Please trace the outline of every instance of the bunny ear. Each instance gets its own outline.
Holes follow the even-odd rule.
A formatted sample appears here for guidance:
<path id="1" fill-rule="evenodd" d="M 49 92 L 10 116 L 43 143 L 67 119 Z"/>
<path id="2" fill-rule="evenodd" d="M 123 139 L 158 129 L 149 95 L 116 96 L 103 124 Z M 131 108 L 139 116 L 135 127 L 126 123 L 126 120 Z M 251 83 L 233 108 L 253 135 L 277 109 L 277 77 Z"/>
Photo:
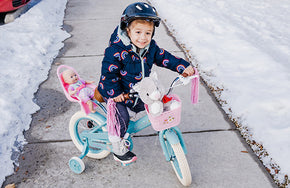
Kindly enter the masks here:
<path id="1" fill-rule="evenodd" d="M 136 83 L 136 84 L 132 86 L 132 89 L 137 92 L 140 92 L 141 88 L 140 84 L 138 83 Z"/>
<path id="2" fill-rule="evenodd" d="M 156 73 L 155 71 L 151 73 L 150 76 L 151 77 L 156 80 L 158 80 L 158 78 L 157 71 Z"/>

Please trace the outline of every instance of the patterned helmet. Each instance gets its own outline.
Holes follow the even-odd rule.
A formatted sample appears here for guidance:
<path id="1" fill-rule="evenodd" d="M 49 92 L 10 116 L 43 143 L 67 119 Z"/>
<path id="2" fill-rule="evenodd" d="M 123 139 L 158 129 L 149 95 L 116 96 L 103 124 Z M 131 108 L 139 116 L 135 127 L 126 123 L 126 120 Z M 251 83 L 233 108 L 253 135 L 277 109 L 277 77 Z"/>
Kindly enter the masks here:
<path id="1" fill-rule="evenodd" d="M 157 16 L 157 13 L 155 8 L 148 4 L 143 2 L 139 2 L 131 4 L 124 10 L 124 11 L 121 17 L 120 27 L 123 31 L 130 23 L 136 19 L 142 19 L 146 20 L 151 21 L 154 23 L 154 26 L 158 27 L 161 19 Z"/>

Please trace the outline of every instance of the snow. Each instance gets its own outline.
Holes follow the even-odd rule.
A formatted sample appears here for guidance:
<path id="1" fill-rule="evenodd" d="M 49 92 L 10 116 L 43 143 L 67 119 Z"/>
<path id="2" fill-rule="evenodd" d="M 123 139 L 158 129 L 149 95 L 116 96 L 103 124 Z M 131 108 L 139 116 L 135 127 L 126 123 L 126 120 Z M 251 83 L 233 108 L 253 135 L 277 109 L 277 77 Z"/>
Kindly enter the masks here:
<path id="1" fill-rule="evenodd" d="M 236 123 L 244 137 L 269 170 L 276 181 L 283 183 L 285 174 L 290 174 L 290 164 L 287 160 L 290 156 L 290 100 L 289 96 L 290 90 L 290 2 L 279 0 L 245 0 L 241 1 L 219 0 L 151 0 L 161 16 L 176 38 L 186 50 L 187 54 L 198 67 L 200 74 L 215 94 L 228 116 Z M 67 1 L 49 0 L 33 0 L 31 4 L 31 9 L 12 23 L 0 26 L 0 112 L 1 116 L 0 131 L 0 185 L 4 181 L 6 176 L 14 173 L 14 162 L 17 166 L 15 153 L 20 152 L 25 141 L 23 131 L 29 129 L 32 114 L 40 108 L 33 102 L 34 94 L 42 82 L 47 79 L 49 69 L 60 48 L 63 47 L 63 41 L 70 36 L 62 28 L 65 6 Z M 279 170 L 278 174 L 275 168 Z"/>
<path id="2" fill-rule="evenodd" d="M 253 149 L 257 151 L 257 143 L 263 145 L 263 149 L 257 152 L 266 167 L 270 169 L 275 180 L 283 183 L 285 174 L 290 174 L 290 164 L 288 160 L 290 156 L 290 99 L 289 95 L 290 89 L 290 3 L 282 0 L 258 0 L 254 1 L 248 0 L 239 1 L 223 0 L 150 0 L 178 41 L 188 51 L 187 55 L 194 61 L 200 71 L 201 76 L 212 89 L 223 108 L 230 118 L 237 123 L 248 142 L 252 144 Z M 271 166 L 278 166 L 279 173 L 272 170 Z"/>
<path id="3" fill-rule="evenodd" d="M 42 82 L 47 79 L 49 70 L 54 59 L 58 54 L 59 50 L 63 47 L 63 41 L 70 36 L 62 28 L 64 13 L 67 1 L 49 0 L 34 0 L 29 3 L 30 10 L 12 23 L 0 26 L 0 91 L 0 112 L 1 116 L 0 129 L 0 164 L 1 168 L 0 175 L 0 186 L 4 181 L 6 176 L 14 173 L 14 162 L 17 166 L 17 153 L 21 152 L 22 147 L 25 142 L 23 131 L 28 129 L 31 121 L 31 115 L 40 108 L 33 102 L 34 94 Z"/>

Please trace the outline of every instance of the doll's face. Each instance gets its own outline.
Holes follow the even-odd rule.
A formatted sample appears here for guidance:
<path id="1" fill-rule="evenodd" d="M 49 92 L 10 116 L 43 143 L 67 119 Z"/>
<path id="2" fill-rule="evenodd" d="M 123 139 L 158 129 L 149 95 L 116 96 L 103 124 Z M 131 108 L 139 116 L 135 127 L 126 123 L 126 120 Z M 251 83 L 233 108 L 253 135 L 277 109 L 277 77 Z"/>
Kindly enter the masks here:
<path id="1" fill-rule="evenodd" d="M 66 69 L 63 73 L 63 78 L 65 82 L 69 84 L 73 84 L 77 82 L 78 80 L 78 78 L 75 72 L 69 69 L 67 71 Z"/>
<path id="2" fill-rule="evenodd" d="M 151 41 L 154 28 L 154 26 L 153 22 L 149 22 L 144 20 L 134 20 L 127 29 L 127 33 L 130 38 L 132 43 L 137 47 L 141 49 L 147 46 Z"/>

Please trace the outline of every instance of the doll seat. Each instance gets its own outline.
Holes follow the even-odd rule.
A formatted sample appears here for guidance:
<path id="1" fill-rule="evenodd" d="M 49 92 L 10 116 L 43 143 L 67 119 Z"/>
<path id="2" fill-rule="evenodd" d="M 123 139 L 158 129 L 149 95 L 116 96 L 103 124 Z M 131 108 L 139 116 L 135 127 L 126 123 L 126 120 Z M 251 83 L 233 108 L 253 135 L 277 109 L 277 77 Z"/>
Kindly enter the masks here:
<path id="1" fill-rule="evenodd" d="M 79 79 L 81 79 L 79 75 L 75 70 L 75 69 L 69 66 L 65 65 L 60 65 L 57 69 L 57 75 L 60 82 L 65 95 L 68 100 L 72 102 L 78 102 L 80 104 L 81 108 L 81 110 L 85 112 L 87 114 L 91 113 L 87 104 L 83 102 L 77 97 L 71 96 L 68 91 L 69 84 L 65 83 L 63 77 L 63 72 L 66 69 L 70 69 L 74 71 Z M 97 86 L 92 84 L 85 85 L 95 90 Z M 65 69 L 64 70 L 60 70 L 63 69 Z M 94 106 L 96 106 L 95 103 Z"/>

